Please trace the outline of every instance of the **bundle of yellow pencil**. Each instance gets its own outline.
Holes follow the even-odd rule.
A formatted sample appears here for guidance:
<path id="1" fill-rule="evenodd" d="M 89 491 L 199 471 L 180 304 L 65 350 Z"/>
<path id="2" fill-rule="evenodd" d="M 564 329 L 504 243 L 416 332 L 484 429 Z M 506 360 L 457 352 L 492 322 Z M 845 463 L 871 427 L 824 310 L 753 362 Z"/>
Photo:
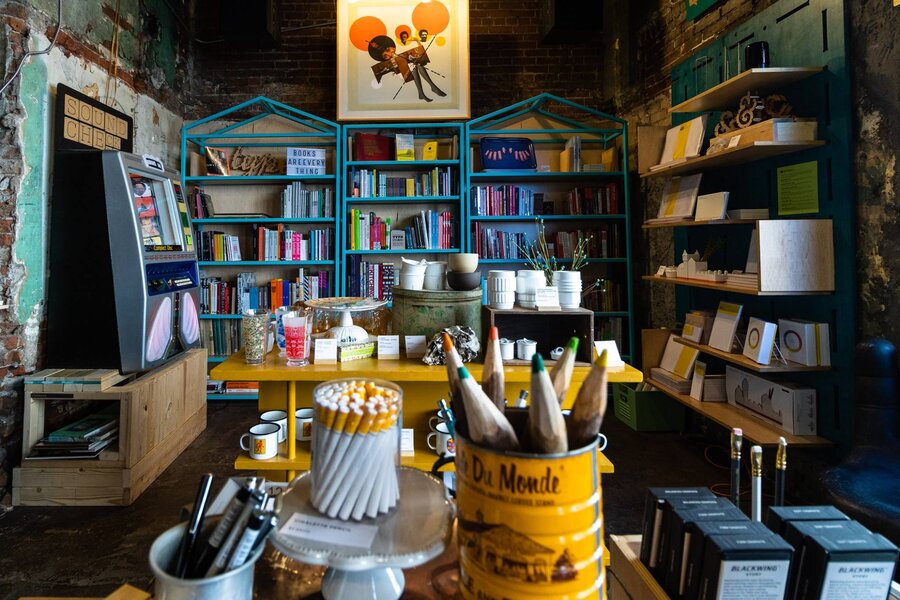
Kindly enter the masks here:
<path id="1" fill-rule="evenodd" d="M 314 428 L 312 476 L 313 480 L 312 503 L 318 510 L 332 518 L 360 520 L 363 516 L 373 517 L 392 509 L 400 498 L 396 472 L 396 461 L 401 400 L 396 391 L 382 387 L 370 381 L 338 381 L 318 390 L 316 401 L 316 424 Z"/>

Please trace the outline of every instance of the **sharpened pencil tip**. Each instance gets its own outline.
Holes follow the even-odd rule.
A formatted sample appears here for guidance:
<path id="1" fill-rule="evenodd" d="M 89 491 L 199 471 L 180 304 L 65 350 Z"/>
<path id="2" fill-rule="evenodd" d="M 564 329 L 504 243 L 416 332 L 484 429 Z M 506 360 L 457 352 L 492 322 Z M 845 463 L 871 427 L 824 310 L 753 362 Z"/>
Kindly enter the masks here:
<path id="1" fill-rule="evenodd" d="M 489 331 L 489 340 L 491 341 L 495 341 L 499 339 L 499 332 L 497 327 L 496 326 L 492 326 Z"/>
<path id="2" fill-rule="evenodd" d="M 579 338 L 575 337 L 571 337 L 567 343 L 566 347 L 571 350 L 576 352 L 579 344 Z"/>
<path id="3" fill-rule="evenodd" d="M 448 333 L 443 332 L 443 347 L 445 351 L 449 351 L 453 346 L 452 339 Z"/>
<path id="4" fill-rule="evenodd" d="M 532 373 L 540 372 L 544 370 L 544 363 L 541 354 L 535 353 L 532 357 Z"/>
<path id="5" fill-rule="evenodd" d="M 596 365 L 601 368 L 606 368 L 608 359 L 607 350 L 604 349 L 598 357 L 596 361 Z"/>

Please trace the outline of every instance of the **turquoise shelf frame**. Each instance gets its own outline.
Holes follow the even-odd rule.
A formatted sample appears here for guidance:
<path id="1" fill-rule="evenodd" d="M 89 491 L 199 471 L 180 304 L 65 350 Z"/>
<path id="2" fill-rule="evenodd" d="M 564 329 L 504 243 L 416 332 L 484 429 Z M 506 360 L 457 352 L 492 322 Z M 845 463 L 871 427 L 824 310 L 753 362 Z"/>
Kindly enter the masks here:
<path id="1" fill-rule="evenodd" d="M 473 166 L 468 164 L 465 183 L 463 187 L 467 252 L 474 252 L 475 243 L 470 234 L 475 223 L 481 221 L 514 223 L 524 223 L 541 219 L 550 222 L 577 221 L 581 223 L 618 221 L 624 223 L 626 257 L 588 260 L 590 264 L 621 264 L 624 277 L 614 277 L 626 285 L 626 310 L 594 313 L 600 317 L 618 317 L 626 319 L 623 329 L 626 346 L 620 350 L 624 357 L 632 357 L 635 343 L 634 329 L 630 191 L 628 176 L 628 124 L 626 120 L 545 92 L 466 122 L 463 149 L 466 157 L 482 136 L 518 136 L 541 135 L 546 137 L 531 139 L 535 145 L 564 143 L 566 139 L 574 135 L 582 136 L 582 143 L 595 144 L 605 149 L 620 142 L 622 149 L 622 170 L 613 172 L 526 172 L 511 170 L 473 172 Z M 624 215 L 564 215 L 497 217 L 472 215 L 471 186 L 491 181 L 502 183 L 569 183 L 575 185 L 589 182 L 616 181 L 622 184 Z M 561 127 L 533 128 L 509 127 L 524 117 L 533 117 L 557 123 Z M 479 264 L 526 264 L 524 260 L 482 259 Z M 561 265 L 572 261 L 558 260 Z M 566 114 L 560 114 L 560 107 Z"/>
<path id="2" fill-rule="evenodd" d="M 785 95 L 799 117 L 817 117 L 819 138 L 828 144 L 798 153 L 703 172 L 701 193 L 730 189 L 729 205 L 741 207 L 769 207 L 771 218 L 777 218 L 777 168 L 809 161 L 818 161 L 819 213 L 790 216 L 785 218 L 831 218 L 834 226 L 835 292 L 829 295 L 762 298 L 677 286 L 676 297 L 677 321 L 682 322 L 687 309 L 714 308 L 720 299 L 744 305 L 743 314 L 776 323 L 778 318 L 799 318 L 828 323 L 831 329 L 832 371 L 768 377 L 814 387 L 817 391 L 818 434 L 836 443 L 839 453 L 851 448 L 853 429 L 856 326 L 856 207 L 852 155 L 852 113 L 846 9 L 840 0 L 784 0 L 769 7 L 672 68 L 672 102 L 674 106 L 738 74 L 744 45 L 756 40 L 767 40 L 776 67 L 825 67 L 825 71 L 776 91 Z M 741 268 L 752 228 L 730 229 L 719 265 L 711 263 L 710 268 Z M 675 229 L 675 255 L 680 255 L 683 249 L 702 249 L 718 228 L 689 227 Z M 673 125 L 695 117 L 699 112 L 673 115 Z M 710 114 L 708 130 L 719 120 L 719 112 Z M 722 363 L 710 356 L 704 357 L 712 368 Z"/>
<path id="3" fill-rule="evenodd" d="M 209 268 L 226 267 L 256 268 L 261 267 L 285 268 L 315 266 L 330 267 L 333 273 L 335 294 L 340 291 L 342 278 L 339 241 L 341 226 L 337 217 L 340 209 L 341 181 L 342 129 L 339 124 L 263 96 L 259 96 L 185 125 L 181 133 L 181 182 L 187 196 L 191 184 L 202 184 L 207 186 L 286 185 L 294 181 L 334 183 L 334 207 L 336 218 L 279 218 L 227 217 L 196 219 L 192 221 L 198 237 L 205 227 L 227 224 L 319 224 L 333 226 L 334 232 L 333 260 L 325 261 L 200 261 L 197 266 Z M 308 146 L 333 148 L 335 172 L 330 174 L 301 176 L 282 175 L 233 176 L 186 175 L 189 145 L 196 146 L 203 155 L 203 146 L 259 148 L 280 148 Z M 293 132 L 245 133 L 239 130 L 257 121 L 273 116 L 281 118 L 303 130 Z M 221 400 L 256 399 L 257 395 L 237 394 L 207 394 L 207 400 Z M 203 320 L 240 319 L 239 315 L 206 315 L 200 315 Z M 211 356 L 208 363 L 221 363 L 225 357 Z M 216 127 L 217 122 L 237 120 L 227 125 Z M 250 116 L 245 116 L 251 111 L 258 111 Z"/>
<path id="4" fill-rule="evenodd" d="M 355 255 L 389 258 L 404 255 L 450 254 L 460 252 L 465 246 L 465 207 L 461 205 L 464 194 L 464 174 L 466 165 L 463 124 L 458 122 L 403 123 L 344 124 L 342 128 L 344 140 L 339 169 L 344 182 L 338 195 L 340 199 L 338 236 L 340 251 L 340 261 L 343 271 L 340 288 L 342 294 L 347 295 L 348 257 Z M 408 205 L 420 204 L 426 209 L 438 206 L 456 206 L 457 234 L 458 247 L 449 249 L 359 250 L 349 250 L 348 229 L 349 220 L 348 213 L 351 208 L 360 205 L 393 205 Z M 358 170 L 374 169 L 387 172 L 428 172 L 432 167 L 455 167 L 456 183 L 460 194 L 444 196 L 416 196 L 356 197 L 348 195 L 347 187 L 353 179 L 353 173 Z M 389 136 L 399 133 L 413 133 L 416 139 L 436 139 L 444 141 L 452 140 L 456 135 L 459 159 L 387 161 L 358 161 L 347 155 L 348 146 L 345 141 L 358 132 L 376 132 Z M 428 130 L 434 130 L 436 134 L 424 133 Z"/>

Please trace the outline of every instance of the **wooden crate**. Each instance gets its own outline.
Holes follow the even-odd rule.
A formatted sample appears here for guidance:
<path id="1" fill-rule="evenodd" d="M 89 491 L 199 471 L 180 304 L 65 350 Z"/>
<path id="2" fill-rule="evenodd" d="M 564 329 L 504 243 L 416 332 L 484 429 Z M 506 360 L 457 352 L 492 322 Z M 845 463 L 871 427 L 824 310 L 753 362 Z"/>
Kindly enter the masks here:
<path id="1" fill-rule="evenodd" d="M 582 308 L 551 311 L 541 311 L 518 307 L 511 309 L 496 309 L 489 307 L 484 307 L 485 314 L 482 322 L 484 330 L 482 339 L 486 341 L 490 326 L 498 326 L 500 337 L 515 340 L 526 338 L 537 341 L 537 352 L 541 353 L 545 359 L 549 359 L 550 351 L 559 346 L 564 346 L 571 337 L 578 337 L 580 341 L 576 358 L 578 364 L 589 365 L 593 357 L 594 319 L 593 311 Z M 510 365 L 520 365 L 531 364 L 527 361 L 513 360 L 503 362 Z"/>
<path id="2" fill-rule="evenodd" d="M 205 397 L 206 353 L 205 349 L 195 349 L 163 366 L 148 372 L 127 384 L 98 392 L 47 392 L 25 388 L 25 403 L 22 466 L 13 470 L 13 504 L 37 506 L 56 505 L 130 505 L 206 427 L 206 402 Z M 59 460 L 41 460 L 29 459 L 33 445 L 45 434 L 45 401 L 54 399 L 114 402 L 119 403 L 119 440 L 117 449 L 104 451 L 97 459 Z"/>
<path id="3" fill-rule="evenodd" d="M 610 565 L 611 600 L 669 600 L 668 596 L 643 563 L 639 559 L 640 551 L 641 535 L 616 536 L 611 534 L 609 547 L 611 556 Z"/>

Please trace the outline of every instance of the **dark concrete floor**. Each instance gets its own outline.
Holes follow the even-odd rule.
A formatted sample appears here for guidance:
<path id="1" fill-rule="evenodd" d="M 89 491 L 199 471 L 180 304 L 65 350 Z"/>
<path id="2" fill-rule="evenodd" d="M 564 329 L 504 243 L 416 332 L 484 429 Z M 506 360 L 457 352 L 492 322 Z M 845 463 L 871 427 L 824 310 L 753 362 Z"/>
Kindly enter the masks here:
<path id="1" fill-rule="evenodd" d="M 0 520 L 0 600 L 14 599 L 24 595 L 81 596 L 105 596 L 125 581 L 142 588 L 151 584 L 147 554 L 153 539 L 161 532 L 177 523 L 181 508 L 192 501 L 201 473 L 212 472 L 220 485 L 224 477 L 236 475 L 232 467 L 239 437 L 256 418 L 256 403 L 244 402 L 210 403 L 207 430 L 128 508 L 90 507 L 16 508 Z M 604 510 L 608 534 L 639 533 L 644 490 L 649 485 L 710 485 L 727 482 L 728 471 L 716 467 L 704 458 L 705 445 L 691 438 L 674 434 L 636 433 L 610 416 L 602 429 L 610 440 L 606 455 L 615 463 L 616 474 L 603 477 Z M 708 453 L 713 460 L 724 460 L 724 449 L 714 449 Z M 304 573 L 293 573 L 298 578 L 303 579 Z"/>

